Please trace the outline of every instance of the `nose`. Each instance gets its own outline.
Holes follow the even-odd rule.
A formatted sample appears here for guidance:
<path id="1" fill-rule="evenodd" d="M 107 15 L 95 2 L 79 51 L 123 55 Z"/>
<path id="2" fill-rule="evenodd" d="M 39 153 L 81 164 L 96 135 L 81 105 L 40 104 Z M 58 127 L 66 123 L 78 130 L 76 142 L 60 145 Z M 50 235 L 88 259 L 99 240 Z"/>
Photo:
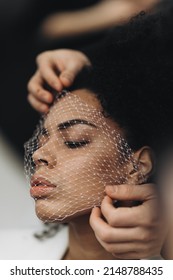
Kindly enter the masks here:
<path id="1" fill-rule="evenodd" d="M 56 154 L 54 150 L 50 148 L 50 144 L 49 146 L 47 142 L 46 144 L 35 151 L 32 156 L 34 163 L 36 166 L 37 167 L 44 166 L 50 168 L 48 169 L 53 169 L 56 165 Z"/>

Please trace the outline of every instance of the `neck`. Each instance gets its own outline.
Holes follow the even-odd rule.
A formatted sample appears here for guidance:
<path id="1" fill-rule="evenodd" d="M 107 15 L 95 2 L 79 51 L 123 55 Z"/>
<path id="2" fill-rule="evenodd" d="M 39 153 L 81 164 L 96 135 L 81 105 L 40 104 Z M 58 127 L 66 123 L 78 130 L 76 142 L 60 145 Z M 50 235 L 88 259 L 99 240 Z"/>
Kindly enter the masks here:
<path id="1" fill-rule="evenodd" d="M 69 223 L 69 249 L 65 257 L 65 259 L 74 260 L 89 260 L 114 259 L 114 257 L 103 248 L 97 240 L 93 231 L 89 224 L 89 215 L 85 215 L 74 219 L 73 221 Z"/>

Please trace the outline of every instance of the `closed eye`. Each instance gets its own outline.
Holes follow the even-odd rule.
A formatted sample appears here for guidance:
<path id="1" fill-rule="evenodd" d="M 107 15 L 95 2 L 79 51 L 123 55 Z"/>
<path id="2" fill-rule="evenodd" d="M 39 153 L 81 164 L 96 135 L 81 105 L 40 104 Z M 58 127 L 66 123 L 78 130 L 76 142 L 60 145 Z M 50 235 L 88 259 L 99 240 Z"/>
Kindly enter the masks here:
<path id="1" fill-rule="evenodd" d="M 66 141 L 64 142 L 66 146 L 70 149 L 73 149 L 80 148 L 87 145 L 87 143 L 88 145 L 90 141 L 86 140 L 81 140 L 83 141 Z"/>

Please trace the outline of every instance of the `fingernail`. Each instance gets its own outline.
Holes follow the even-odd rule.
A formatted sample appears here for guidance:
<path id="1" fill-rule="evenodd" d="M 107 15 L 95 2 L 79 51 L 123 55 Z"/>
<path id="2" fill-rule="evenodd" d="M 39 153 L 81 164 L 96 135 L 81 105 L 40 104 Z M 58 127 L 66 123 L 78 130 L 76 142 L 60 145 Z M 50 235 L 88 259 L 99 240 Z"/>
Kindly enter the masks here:
<path id="1" fill-rule="evenodd" d="M 56 91 L 61 91 L 62 89 L 62 87 L 60 83 L 55 82 L 54 81 L 51 85 L 53 89 L 58 90 Z"/>
<path id="2" fill-rule="evenodd" d="M 111 185 L 113 186 L 106 186 L 106 191 L 113 193 L 117 191 L 117 186 L 115 185 Z"/>

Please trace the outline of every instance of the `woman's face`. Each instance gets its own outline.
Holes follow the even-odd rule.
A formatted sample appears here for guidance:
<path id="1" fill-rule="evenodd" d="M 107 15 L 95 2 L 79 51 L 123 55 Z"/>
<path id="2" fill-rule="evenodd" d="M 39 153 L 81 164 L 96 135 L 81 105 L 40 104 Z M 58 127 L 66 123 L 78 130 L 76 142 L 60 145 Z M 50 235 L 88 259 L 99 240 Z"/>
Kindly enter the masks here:
<path id="1" fill-rule="evenodd" d="M 45 221 L 61 221 L 66 222 L 77 216 L 90 212 L 93 207 L 100 204 L 104 196 L 104 190 L 106 185 L 111 184 L 119 184 L 127 180 L 128 173 L 126 168 L 127 164 L 127 154 L 130 154 L 130 150 L 121 136 L 122 132 L 119 128 L 117 124 L 110 119 L 103 116 L 101 104 L 94 95 L 85 90 L 77 90 L 59 99 L 52 107 L 44 122 L 38 138 L 38 146 L 32 156 L 35 165 L 34 174 L 31 179 L 31 196 L 35 198 L 36 206 L 36 212 L 39 218 Z M 126 145 L 126 154 L 123 150 Z"/>

